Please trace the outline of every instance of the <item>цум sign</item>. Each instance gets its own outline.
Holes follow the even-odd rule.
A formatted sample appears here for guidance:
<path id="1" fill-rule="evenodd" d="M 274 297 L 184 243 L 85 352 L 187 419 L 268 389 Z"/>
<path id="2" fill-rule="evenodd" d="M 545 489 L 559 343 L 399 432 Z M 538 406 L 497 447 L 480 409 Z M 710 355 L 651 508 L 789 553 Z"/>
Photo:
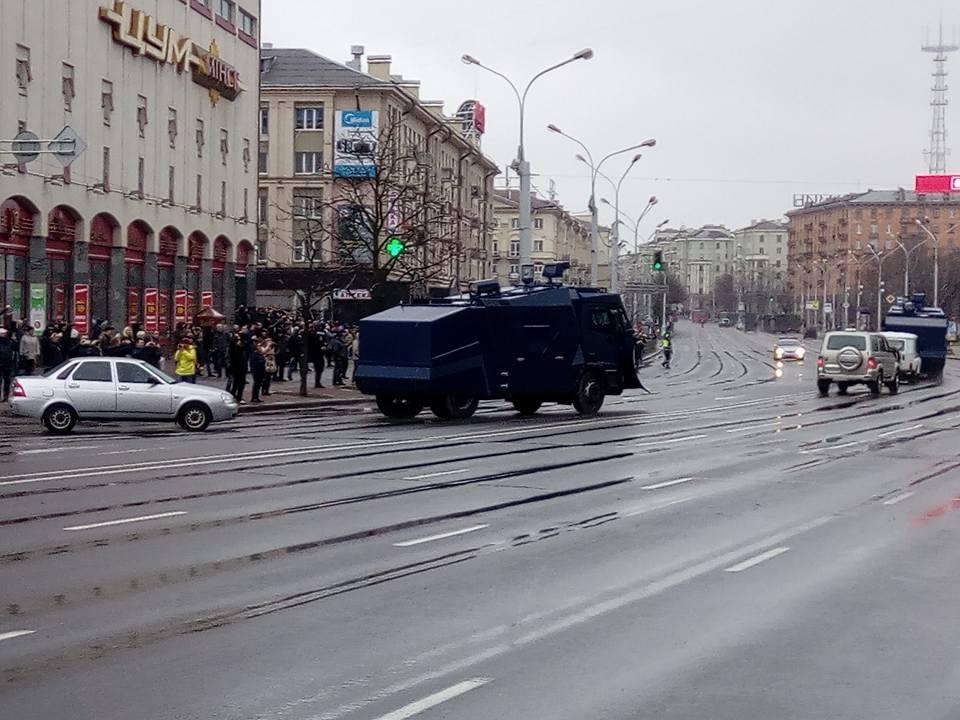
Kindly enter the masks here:
<path id="1" fill-rule="evenodd" d="M 162 64 L 173 64 L 180 73 L 191 70 L 193 81 L 209 90 L 214 104 L 221 96 L 233 101 L 242 90 L 238 71 L 219 57 L 219 46 L 213 40 L 208 50 L 200 47 L 189 38 L 180 36 L 172 29 L 159 23 L 152 16 L 128 6 L 124 0 L 114 0 L 113 5 L 99 8 L 99 19 L 113 26 L 113 37 L 115 41 L 129 48 L 137 55 L 142 55 Z"/>
<path id="2" fill-rule="evenodd" d="M 378 112 L 366 110 L 337 110 L 335 128 L 334 175 L 338 177 L 374 177 L 376 173 L 376 157 L 378 142 Z"/>

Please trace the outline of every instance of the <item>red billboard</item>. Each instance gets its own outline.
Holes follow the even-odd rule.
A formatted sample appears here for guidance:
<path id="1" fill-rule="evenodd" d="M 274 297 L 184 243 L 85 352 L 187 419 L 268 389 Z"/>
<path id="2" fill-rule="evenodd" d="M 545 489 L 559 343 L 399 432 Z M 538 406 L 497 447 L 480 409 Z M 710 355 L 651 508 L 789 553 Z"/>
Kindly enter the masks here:
<path id="1" fill-rule="evenodd" d="M 201 291 L 201 304 L 202 308 L 213 308 L 214 304 L 214 293 L 211 291 Z"/>
<path id="2" fill-rule="evenodd" d="M 175 290 L 174 295 L 174 318 L 175 322 L 185 322 L 187 317 L 188 294 L 186 290 Z"/>
<path id="3" fill-rule="evenodd" d="M 85 284 L 74 284 L 74 304 L 73 321 L 74 329 L 81 335 L 87 335 L 89 332 L 89 286 Z"/>
<path id="4" fill-rule="evenodd" d="M 144 292 L 145 308 L 144 325 L 146 333 L 154 334 L 158 332 L 158 288 L 146 288 Z"/>
<path id="5" fill-rule="evenodd" d="M 170 296 L 168 292 L 164 291 L 158 291 L 158 332 L 165 335 L 169 327 L 170 305 Z"/>
<path id="6" fill-rule="evenodd" d="M 915 191 L 918 193 L 960 193 L 960 175 L 918 175 L 915 179 Z"/>

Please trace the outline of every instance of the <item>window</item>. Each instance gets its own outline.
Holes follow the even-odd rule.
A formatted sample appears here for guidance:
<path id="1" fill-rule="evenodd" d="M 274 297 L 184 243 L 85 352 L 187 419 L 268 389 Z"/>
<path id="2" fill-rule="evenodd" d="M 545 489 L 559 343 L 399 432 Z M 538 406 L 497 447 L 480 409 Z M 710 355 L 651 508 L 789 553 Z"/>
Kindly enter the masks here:
<path id="1" fill-rule="evenodd" d="M 544 218 L 535 218 L 533 221 L 533 225 L 535 229 L 543 229 L 544 224 L 543 219 Z"/>
<path id="2" fill-rule="evenodd" d="M 241 32 L 255 39 L 257 32 L 257 21 L 255 17 L 246 12 L 242 9 L 239 10 L 239 28 Z"/>
<path id="3" fill-rule="evenodd" d="M 498 242 L 495 238 L 492 242 L 491 250 L 493 255 L 495 256 L 499 255 L 499 246 Z"/>
<path id="4" fill-rule="evenodd" d="M 858 219 L 862 219 L 863 215 L 863 210 L 859 208 L 854 211 L 854 218 Z"/>
<path id="5" fill-rule="evenodd" d="M 783 239 L 783 236 L 781 235 L 777 235 L 777 243 L 782 243 Z"/>
<path id="6" fill-rule="evenodd" d="M 265 150 L 261 150 L 258 155 L 258 172 L 261 176 L 267 174 L 267 153 Z"/>
<path id="7" fill-rule="evenodd" d="M 703 250 L 705 248 L 705 244 L 704 242 L 700 242 L 699 247 L 699 249 Z"/>
<path id="8" fill-rule="evenodd" d="M 939 207 L 935 207 L 932 211 L 932 217 L 936 219 L 939 219 L 940 215 L 940 209 Z"/>
<path id="9" fill-rule="evenodd" d="M 294 249 L 294 262 L 307 262 L 314 246 L 307 240 L 303 238 L 295 240 Z"/>
<path id="10" fill-rule="evenodd" d="M 511 277 L 515 277 L 519 276 L 519 263 L 511 263 L 509 266 L 509 273 Z"/>
<path id="11" fill-rule="evenodd" d="M 243 188 L 242 211 L 242 215 L 241 219 L 244 221 L 248 221 L 248 205 L 249 197 L 248 188 Z"/>
<path id="12" fill-rule="evenodd" d="M 267 240 L 258 240 L 255 246 L 255 260 L 257 264 L 265 263 L 268 259 L 267 244 Z"/>
<path id="13" fill-rule="evenodd" d="M 517 238 L 517 240 L 511 240 L 510 245 L 510 257 L 518 257 L 520 253 L 520 242 Z"/>
<path id="14" fill-rule="evenodd" d="M 170 107 L 168 109 L 168 127 L 167 127 L 169 147 L 174 149 L 176 146 L 176 140 L 178 132 L 177 109 Z"/>
<path id="15" fill-rule="evenodd" d="M 170 204 L 175 203 L 175 166 L 171 165 L 168 168 L 168 192 L 167 199 Z"/>
<path id="16" fill-rule="evenodd" d="M 764 255 L 765 253 L 765 249 L 763 248 L 759 248 L 758 250 L 758 254 L 760 255 Z"/>
<path id="17" fill-rule="evenodd" d="M 64 109 L 68 112 L 72 111 L 72 102 L 76 95 L 75 88 L 75 77 L 74 66 L 63 62 L 62 69 L 62 77 L 61 90 L 64 102 Z"/>
<path id="18" fill-rule="evenodd" d="M 223 165 L 227 166 L 227 159 L 229 152 L 229 131 L 221 127 L 220 132 L 220 151 Z"/>
<path id="19" fill-rule="evenodd" d="M 778 247 L 777 249 L 776 247 L 776 254 L 781 255 L 782 255 L 782 247 Z"/>
<path id="20" fill-rule="evenodd" d="M 536 252 L 543 252 L 544 244 L 543 239 L 535 239 L 533 242 L 533 250 Z"/>
<path id="21" fill-rule="evenodd" d="M 519 219 L 517 218 L 512 218 L 511 221 L 510 228 L 515 229 L 519 228 Z"/>
<path id="22" fill-rule="evenodd" d="M 32 80 L 32 76 L 30 54 L 30 49 L 17 43 L 16 50 L 15 72 L 19 95 L 26 96 L 29 84 Z"/>
<path id="23" fill-rule="evenodd" d="M 764 235 L 760 235 L 759 238 L 759 243 L 764 243 L 765 241 L 765 237 Z"/>
<path id="24" fill-rule="evenodd" d="M 110 188 L 110 147 L 104 147 L 102 153 L 102 182 L 104 192 L 109 192 Z"/>
<path id="25" fill-rule="evenodd" d="M 779 268 L 780 266 L 781 268 L 781 259 L 780 261 L 779 259 L 775 261 L 775 267 Z"/>
<path id="26" fill-rule="evenodd" d="M 891 224 L 888 223 L 886 226 L 886 233 L 887 235 L 891 235 L 892 233 L 892 228 Z"/>
<path id="27" fill-rule="evenodd" d="M 117 369 L 117 378 L 119 383 L 150 384 L 159 384 L 158 379 L 144 367 L 133 363 L 118 363 L 116 367 Z"/>
<path id="28" fill-rule="evenodd" d="M 320 174 L 323 169 L 322 152 L 311 151 L 313 152 L 295 152 L 295 174 Z"/>
<path id="29" fill-rule="evenodd" d="M 73 381 L 108 382 L 112 382 L 112 375 L 110 363 L 105 361 L 87 361 L 79 364 L 72 377 Z"/>
<path id="30" fill-rule="evenodd" d="M 716 244 L 716 248 L 715 249 L 719 250 L 721 249 L 721 245 L 718 241 Z"/>
<path id="31" fill-rule="evenodd" d="M 870 211 L 870 218 L 872 219 L 876 219 L 878 214 L 878 212 L 876 208 L 871 208 Z"/>
<path id="32" fill-rule="evenodd" d="M 196 121 L 195 139 L 197 148 L 197 157 L 203 157 L 203 149 L 205 142 L 205 132 L 204 121 L 199 118 Z"/>
<path id="33" fill-rule="evenodd" d="M 323 106 L 300 107 L 297 107 L 295 112 L 296 118 L 296 130 L 319 130 L 323 129 Z"/>
<path id="34" fill-rule="evenodd" d="M 541 263 L 534 263 L 534 273 L 535 277 L 542 276 L 544 265 Z"/>
<path id="35" fill-rule="evenodd" d="M 301 218 L 307 218 L 316 219 L 322 217 L 322 197 L 295 193 L 293 198 L 294 202 L 294 216 Z"/>
<path id="36" fill-rule="evenodd" d="M 145 131 L 148 123 L 147 98 L 142 95 L 137 95 L 137 105 L 136 120 L 138 128 L 138 134 L 140 138 L 145 138 Z"/>
<path id="37" fill-rule="evenodd" d="M 113 83 L 107 80 L 102 80 L 101 89 L 101 106 L 103 114 L 103 122 L 105 126 L 110 126 L 114 106 Z"/>
<path id="38" fill-rule="evenodd" d="M 260 189 L 258 195 L 258 221 L 260 225 L 266 226 L 267 222 L 268 206 L 269 199 L 268 191 L 264 189 Z"/>
<path id="39" fill-rule="evenodd" d="M 261 136 L 266 136 L 269 132 L 269 107 L 261 107 L 259 111 L 259 131 Z"/>
<path id="40" fill-rule="evenodd" d="M 606 308 L 591 308 L 591 327 L 595 330 L 606 333 L 614 332 L 615 328 L 615 323 L 611 312 Z"/>
<path id="41" fill-rule="evenodd" d="M 201 174 L 197 174 L 196 179 L 195 210 L 200 211 L 202 208 L 202 197 L 203 179 Z"/>
<path id="42" fill-rule="evenodd" d="M 142 199 L 145 193 L 145 157 L 141 156 L 138 159 L 137 182 L 137 194 Z"/>
<path id="43" fill-rule="evenodd" d="M 876 236 L 878 232 L 878 227 L 876 223 L 871 223 L 870 228 L 870 232 L 871 236 Z"/>
<path id="44" fill-rule="evenodd" d="M 862 235 L 862 227 L 860 223 L 856 223 L 856 234 L 858 235 Z"/>
<path id="45" fill-rule="evenodd" d="M 216 0 L 216 11 L 218 16 L 223 18 L 232 24 L 235 22 L 235 8 L 233 0 Z"/>
<path id="46" fill-rule="evenodd" d="M 950 208 L 948 212 L 948 217 L 952 219 L 957 217 L 957 209 L 955 208 Z"/>
<path id="47" fill-rule="evenodd" d="M 244 138 L 243 142 L 242 159 L 245 173 L 249 173 L 249 167 L 252 155 L 251 148 L 251 142 L 248 138 Z"/>
<path id="48" fill-rule="evenodd" d="M 226 217 L 227 197 L 227 185 L 226 181 L 222 181 L 220 191 L 220 214 Z"/>

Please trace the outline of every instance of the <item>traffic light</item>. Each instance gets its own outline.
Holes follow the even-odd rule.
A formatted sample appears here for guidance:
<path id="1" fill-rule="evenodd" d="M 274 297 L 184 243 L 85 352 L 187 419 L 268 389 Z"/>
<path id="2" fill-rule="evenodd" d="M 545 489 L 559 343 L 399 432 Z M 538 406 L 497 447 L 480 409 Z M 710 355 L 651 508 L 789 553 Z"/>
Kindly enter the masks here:
<path id="1" fill-rule="evenodd" d="M 652 269 L 655 271 L 662 271 L 664 266 L 663 263 L 663 252 L 659 250 L 656 250 L 653 255 Z"/>
<path id="2" fill-rule="evenodd" d="M 392 258 L 396 258 L 405 251 L 405 243 L 397 237 L 391 237 L 385 247 L 387 254 Z"/>

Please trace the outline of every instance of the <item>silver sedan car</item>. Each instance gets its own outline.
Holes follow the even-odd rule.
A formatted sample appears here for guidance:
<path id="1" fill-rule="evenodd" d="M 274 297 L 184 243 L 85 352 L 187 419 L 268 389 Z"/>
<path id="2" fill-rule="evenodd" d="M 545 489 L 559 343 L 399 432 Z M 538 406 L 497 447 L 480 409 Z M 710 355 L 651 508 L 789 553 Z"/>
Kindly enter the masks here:
<path id="1" fill-rule="evenodd" d="M 236 416 L 239 407 L 233 396 L 219 389 L 179 382 L 145 362 L 131 358 L 85 357 L 70 360 L 38 376 L 17 376 L 11 389 L 10 404 L 15 415 L 39 419 L 51 433 L 61 434 L 70 432 L 79 420 L 104 420 L 175 421 L 183 428 L 190 431 L 204 431 L 211 422 L 226 421 Z"/>

